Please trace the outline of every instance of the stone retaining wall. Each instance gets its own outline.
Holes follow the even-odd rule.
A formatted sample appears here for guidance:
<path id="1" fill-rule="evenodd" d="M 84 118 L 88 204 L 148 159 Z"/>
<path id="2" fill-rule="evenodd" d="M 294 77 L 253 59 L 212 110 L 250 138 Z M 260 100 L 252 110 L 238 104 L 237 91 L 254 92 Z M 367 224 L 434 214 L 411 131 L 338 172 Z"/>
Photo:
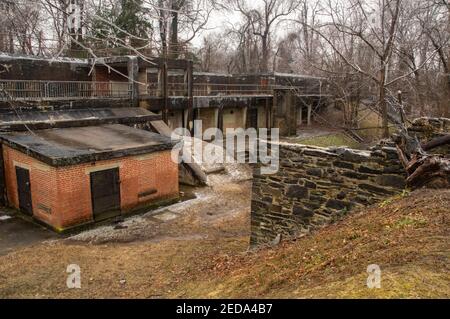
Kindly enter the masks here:
<path id="1" fill-rule="evenodd" d="M 408 129 L 410 134 L 415 134 L 421 142 L 425 142 L 430 140 L 450 133 L 450 118 L 435 118 L 423 117 L 414 120 Z M 435 149 L 429 152 L 436 154 L 450 154 L 450 145 L 446 145 Z"/>
<path id="2" fill-rule="evenodd" d="M 255 167 L 254 172 L 252 204 L 251 213 L 251 246 L 270 242 L 280 234 L 285 237 L 296 237 L 313 229 L 330 223 L 340 218 L 351 210 L 373 204 L 402 191 L 405 186 L 405 176 L 404 171 L 399 161 L 394 144 L 381 144 L 369 151 L 358 151 L 345 148 L 322 148 L 289 144 L 282 144 L 280 148 L 280 169 L 276 175 L 260 175 L 260 168 Z"/>
<path id="3" fill-rule="evenodd" d="M 425 137 L 429 138 L 440 134 L 450 133 L 450 118 L 435 118 L 421 117 L 423 118 L 418 118 L 414 120 L 408 130 L 413 133 L 417 133 L 419 137 Z"/>

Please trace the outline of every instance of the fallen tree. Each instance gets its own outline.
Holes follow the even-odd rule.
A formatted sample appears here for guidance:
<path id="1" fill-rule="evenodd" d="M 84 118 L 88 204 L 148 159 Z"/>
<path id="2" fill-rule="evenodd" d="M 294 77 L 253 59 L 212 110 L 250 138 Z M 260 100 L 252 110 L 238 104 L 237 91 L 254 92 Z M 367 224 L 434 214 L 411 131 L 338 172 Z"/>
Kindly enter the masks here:
<path id="1" fill-rule="evenodd" d="M 427 152 L 444 145 L 450 144 L 450 133 L 433 139 L 424 143 L 420 143 L 417 136 L 411 136 L 406 127 L 405 120 L 403 123 L 399 123 L 400 132 L 393 137 L 396 144 L 399 157 L 407 173 L 407 185 L 414 189 L 423 187 L 432 188 L 450 188 L 450 158 L 443 155 L 433 154 Z"/>

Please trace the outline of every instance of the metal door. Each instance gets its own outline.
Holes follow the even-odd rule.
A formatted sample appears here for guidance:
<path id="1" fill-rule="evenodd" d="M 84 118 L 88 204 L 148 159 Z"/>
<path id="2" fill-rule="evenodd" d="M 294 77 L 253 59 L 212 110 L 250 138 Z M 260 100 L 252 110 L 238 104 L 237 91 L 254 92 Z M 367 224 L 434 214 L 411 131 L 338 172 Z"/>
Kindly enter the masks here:
<path id="1" fill-rule="evenodd" d="M 90 175 L 91 189 L 92 203 L 94 218 L 96 221 L 120 215 L 120 187 L 119 168 L 93 172 Z"/>
<path id="2" fill-rule="evenodd" d="M 19 202 L 19 207 L 20 211 L 28 215 L 33 215 L 31 188 L 30 177 L 29 170 L 20 167 L 16 167 L 16 173 L 17 183 Z"/>

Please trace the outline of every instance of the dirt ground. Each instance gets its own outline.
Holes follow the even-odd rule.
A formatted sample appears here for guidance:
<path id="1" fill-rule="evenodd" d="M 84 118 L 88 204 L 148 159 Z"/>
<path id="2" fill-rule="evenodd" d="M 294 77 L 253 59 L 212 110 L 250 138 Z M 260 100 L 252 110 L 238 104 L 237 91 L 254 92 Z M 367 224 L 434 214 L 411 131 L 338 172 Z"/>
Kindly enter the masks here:
<path id="1" fill-rule="evenodd" d="M 28 247 L 19 247 L 0 257 L 0 297 L 5 298 L 244 298 L 337 298 L 371 298 L 375 297 L 400 298 L 450 297 L 449 242 L 449 224 L 450 190 L 423 190 L 393 198 L 360 212 L 354 212 L 342 221 L 295 241 L 282 243 L 275 248 L 249 251 L 251 181 L 230 181 L 217 176 L 214 186 L 196 190 L 197 199 L 143 215 L 130 218 L 119 224 L 97 228 L 66 239 L 43 239 Z M 382 270 L 382 289 L 371 290 L 366 287 L 367 267 L 371 264 L 378 264 Z M 67 289 L 67 265 L 78 264 L 81 270 L 81 289 Z"/>
<path id="2" fill-rule="evenodd" d="M 119 224 L 99 227 L 73 236 L 66 239 L 50 238 L 36 238 L 34 244 L 25 248 L 17 247 L 12 252 L 0 257 L 0 297 L 39 298 L 57 297 L 92 298 L 116 297 L 157 298 L 166 297 L 176 288 L 178 283 L 187 279 L 186 275 L 212 261 L 217 255 L 243 253 L 248 249 L 250 225 L 250 196 L 251 182 L 222 180 L 218 177 L 213 177 L 215 186 L 195 190 L 196 199 L 166 207 L 144 215 L 131 217 Z M 68 290 L 66 283 L 67 275 L 66 271 L 69 264 L 77 264 L 81 267 L 82 289 Z"/>

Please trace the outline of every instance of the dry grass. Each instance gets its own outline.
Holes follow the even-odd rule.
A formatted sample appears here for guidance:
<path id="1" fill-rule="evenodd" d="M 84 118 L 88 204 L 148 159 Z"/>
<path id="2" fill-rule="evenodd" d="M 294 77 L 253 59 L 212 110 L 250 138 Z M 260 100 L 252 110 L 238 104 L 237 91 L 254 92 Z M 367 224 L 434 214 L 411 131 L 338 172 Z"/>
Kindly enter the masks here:
<path id="1" fill-rule="evenodd" d="M 295 242 L 285 243 L 278 249 L 270 249 L 239 257 L 217 258 L 209 272 L 208 279 L 186 284 L 181 293 L 171 295 L 178 297 L 230 297 L 310 298 L 314 297 L 329 298 L 407 298 L 450 297 L 450 276 L 448 264 L 450 254 L 449 233 L 449 224 L 450 190 L 444 191 L 423 191 L 414 193 L 402 199 L 398 198 L 389 204 L 375 207 L 362 214 L 355 214 L 339 224 L 330 226 L 310 236 L 300 239 Z M 366 269 L 369 264 L 378 264 L 382 271 L 382 289 L 369 290 L 366 284 L 367 276 Z"/>
<path id="2" fill-rule="evenodd" d="M 335 133 L 337 134 L 332 134 L 307 138 L 303 138 L 295 139 L 294 142 L 302 144 L 322 147 L 341 146 L 346 146 L 352 148 L 360 148 L 361 144 L 344 135 L 343 133 Z"/>
<path id="3" fill-rule="evenodd" d="M 367 210 L 364 214 L 353 214 L 344 221 L 321 230 L 312 235 L 293 242 L 284 242 L 278 248 L 248 252 L 249 206 L 250 184 L 226 185 L 218 193 L 220 199 L 204 203 L 181 219 L 167 226 L 172 238 L 159 241 L 140 240 L 132 243 L 116 243 L 96 245 L 58 241 L 20 250 L 0 258 L 0 297 L 35 297 L 79 298 L 128 297 L 135 298 L 188 297 L 226 298 L 239 297 L 309 298 L 314 297 L 336 298 L 373 298 L 450 297 L 450 281 L 448 263 L 449 251 L 449 223 L 450 191 L 420 191 Z M 66 288 L 66 266 L 73 263 L 79 264 L 82 271 L 82 290 L 70 290 Z M 366 269 L 369 264 L 379 264 L 382 270 L 382 289 L 370 291 L 366 286 Z M 229 211 L 232 206 L 236 212 L 221 219 L 220 213 Z"/>

